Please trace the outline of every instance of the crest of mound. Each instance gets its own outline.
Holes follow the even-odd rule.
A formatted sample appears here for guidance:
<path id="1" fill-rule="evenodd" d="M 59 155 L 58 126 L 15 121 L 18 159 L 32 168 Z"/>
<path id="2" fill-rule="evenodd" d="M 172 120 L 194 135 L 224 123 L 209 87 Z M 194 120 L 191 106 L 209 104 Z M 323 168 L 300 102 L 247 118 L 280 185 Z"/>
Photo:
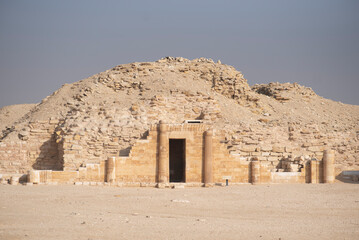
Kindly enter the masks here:
<path id="1" fill-rule="evenodd" d="M 66 84 L 49 96 L 44 99 L 22 118 L 14 123 L 15 131 L 29 131 L 28 122 L 43 121 L 50 119 L 63 119 L 65 129 L 75 128 L 75 121 L 82 122 L 87 119 L 92 119 L 95 124 L 102 114 L 116 116 L 115 112 L 122 112 L 122 116 L 128 116 L 124 112 L 131 114 L 142 111 L 142 115 L 150 115 L 155 102 L 178 110 L 174 113 L 169 113 L 167 108 L 159 108 L 156 114 L 156 121 L 161 118 L 173 123 L 177 123 L 190 118 L 215 121 L 221 118 L 231 118 L 233 107 L 242 109 L 235 112 L 239 114 L 251 112 L 239 106 L 255 106 L 256 96 L 241 73 L 231 66 L 215 62 L 210 59 L 202 58 L 191 60 L 179 57 L 167 57 L 154 62 L 138 62 L 120 65 L 108 70 L 71 84 Z M 153 121 L 144 121 L 141 125 L 156 123 Z M 233 105 L 232 110 L 225 109 Z M 192 110 L 183 110 L 187 107 Z"/>
<path id="2" fill-rule="evenodd" d="M 285 83 L 273 82 L 266 84 L 254 84 L 251 88 L 259 99 L 258 102 L 265 111 L 264 118 L 260 119 L 263 123 L 267 124 L 272 121 L 280 125 L 286 125 L 283 123 L 293 123 L 304 128 L 309 125 L 314 124 L 323 131 L 346 131 L 350 129 L 355 129 L 359 118 L 359 106 L 345 104 L 324 98 L 318 95 L 309 87 L 302 86 L 297 83 Z"/>
<path id="3" fill-rule="evenodd" d="M 180 58 L 166 57 L 154 62 L 149 62 L 135 63 L 117 66 L 110 70 L 98 75 L 98 82 L 106 85 L 116 91 L 139 90 L 142 95 L 161 92 L 163 93 L 175 90 L 191 92 L 202 92 L 206 93 L 215 92 L 232 99 L 238 100 L 238 102 L 243 102 L 247 100 L 252 91 L 241 73 L 231 66 L 212 62 L 214 60 L 202 58 L 191 60 Z"/>

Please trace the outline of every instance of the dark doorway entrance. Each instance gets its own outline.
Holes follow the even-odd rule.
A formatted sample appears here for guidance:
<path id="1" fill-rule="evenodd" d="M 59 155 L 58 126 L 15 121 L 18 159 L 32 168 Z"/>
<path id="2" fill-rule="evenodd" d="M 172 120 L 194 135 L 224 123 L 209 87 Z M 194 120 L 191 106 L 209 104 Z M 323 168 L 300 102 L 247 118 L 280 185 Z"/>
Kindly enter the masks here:
<path id="1" fill-rule="evenodd" d="M 185 139 L 169 139 L 169 156 L 170 182 L 185 182 Z"/>

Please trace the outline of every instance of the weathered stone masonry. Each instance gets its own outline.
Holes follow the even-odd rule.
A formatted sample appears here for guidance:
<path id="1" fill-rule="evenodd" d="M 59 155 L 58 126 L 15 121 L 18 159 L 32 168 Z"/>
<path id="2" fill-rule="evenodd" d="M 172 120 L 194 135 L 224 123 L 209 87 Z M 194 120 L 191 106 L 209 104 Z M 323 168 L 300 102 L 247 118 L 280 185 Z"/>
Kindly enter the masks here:
<path id="1" fill-rule="evenodd" d="M 0 165 L 1 173 L 26 173 L 29 169 L 42 170 L 63 170 L 63 164 L 61 160 L 61 146 L 56 142 L 55 131 L 56 127 L 58 126 L 60 121 L 56 119 L 50 119 L 52 120 L 44 121 L 30 122 L 26 131 L 20 132 L 19 136 L 20 140 L 16 141 L 10 141 L 0 142 Z"/>
<path id="2" fill-rule="evenodd" d="M 327 111 L 326 104 L 342 108 L 346 105 L 335 104 L 316 95 L 311 89 L 294 84 L 282 84 L 276 83 L 249 87 L 242 74 L 232 67 L 206 59 L 165 58 L 153 63 L 133 63 L 119 66 L 75 83 L 66 85 L 47 98 L 23 119 L 18 121 L 0 140 L 0 178 L 6 181 L 12 176 L 21 176 L 30 171 L 29 180 L 35 182 L 104 183 L 134 185 L 166 185 L 171 182 L 170 151 L 176 148 L 175 143 L 186 151 L 176 150 L 184 159 L 179 165 L 179 181 L 197 185 L 229 182 L 234 183 L 310 183 L 330 182 L 345 170 L 358 170 L 359 130 L 349 113 L 342 110 L 340 118 Z M 192 119 L 202 123 L 182 123 L 187 119 Z M 293 105 L 305 102 L 296 112 Z M 331 149 L 335 150 L 335 163 L 332 152 L 324 152 Z M 303 119 L 297 112 L 308 115 Z M 316 103 L 321 106 L 311 107 Z"/>
<path id="3" fill-rule="evenodd" d="M 294 172 L 275 172 L 266 161 L 259 161 L 256 157 L 245 159 L 239 155 L 230 154 L 224 144 L 220 142 L 220 137 L 216 135 L 216 130 L 209 125 L 196 123 L 192 124 L 168 124 L 161 122 L 160 124 L 151 126 L 147 138 L 138 140 L 131 150 L 129 156 L 111 157 L 96 164 L 87 164 L 76 171 L 31 171 L 29 175 L 29 181 L 34 183 L 49 182 L 76 182 L 83 183 L 90 182 L 99 184 L 105 181 L 113 185 L 148 186 L 167 186 L 170 182 L 169 159 L 169 139 L 185 139 L 185 178 L 183 182 L 199 186 L 203 184 L 207 186 L 216 183 L 225 183 L 226 179 L 231 183 L 251 183 L 255 184 L 262 183 L 319 183 L 326 182 L 331 184 L 334 180 L 334 151 L 325 151 L 323 161 L 307 161 L 305 166 Z"/>

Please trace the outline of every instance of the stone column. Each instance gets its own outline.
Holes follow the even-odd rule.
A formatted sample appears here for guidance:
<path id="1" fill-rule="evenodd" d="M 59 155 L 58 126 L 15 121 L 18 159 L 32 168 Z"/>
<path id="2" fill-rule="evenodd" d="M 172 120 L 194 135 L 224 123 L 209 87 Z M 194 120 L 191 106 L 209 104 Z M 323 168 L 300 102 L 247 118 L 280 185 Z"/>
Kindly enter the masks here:
<path id="1" fill-rule="evenodd" d="M 334 167 L 335 151 L 333 150 L 325 150 L 323 156 L 323 183 L 334 183 L 335 175 L 334 171 Z"/>
<path id="2" fill-rule="evenodd" d="M 310 163 L 310 171 L 311 179 L 311 183 L 320 183 L 320 176 L 319 172 L 320 166 L 319 162 L 316 160 L 311 160 Z"/>
<path id="3" fill-rule="evenodd" d="M 115 170 L 116 162 L 116 158 L 114 157 L 108 157 L 106 165 L 106 181 L 110 183 L 115 182 L 116 180 L 116 168 Z"/>
<path id="4" fill-rule="evenodd" d="M 213 132 L 212 130 L 208 130 L 205 132 L 204 143 L 204 179 L 204 185 L 213 183 L 213 172 L 212 168 L 213 160 L 213 147 L 212 140 Z"/>
<path id="5" fill-rule="evenodd" d="M 18 176 L 12 176 L 10 180 L 10 184 L 13 185 L 18 185 L 20 177 Z"/>
<path id="6" fill-rule="evenodd" d="M 260 161 L 257 160 L 259 159 L 253 159 L 251 162 L 251 178 L 252 184 L 256 184 L 260 183 Z"/>
<path id="7" fill-rule="evenodd" d="M 27 182 L 37 184 L 41 183 L 40 182 L 40 172 L 35 170 L 30 170 L 28 173 L 28 177 Z"/>
<path id="8" fill-rule="evenodd" d="M 169 166 L 168 151 L 167 127 L 167 125 L 162 121 L 160 121 L 159 128 L 159 150 L 158 169 L 158 183 L 166 183 L 168 182 L 168 178 L 167 174 Z"/>

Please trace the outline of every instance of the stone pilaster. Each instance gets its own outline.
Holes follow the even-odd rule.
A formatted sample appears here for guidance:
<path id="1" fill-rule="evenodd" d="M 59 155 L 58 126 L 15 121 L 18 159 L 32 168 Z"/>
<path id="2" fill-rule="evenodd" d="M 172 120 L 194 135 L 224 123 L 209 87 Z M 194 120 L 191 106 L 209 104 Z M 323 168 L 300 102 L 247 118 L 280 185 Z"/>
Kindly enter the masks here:
<path id="1" fill-rule="evenodd" d="M 316 160 L 311 160 L 310 163 L 310 169 L 311 179 L 311 183 L 320 183 L 320 162 Z"/>
<path id="2" fill-rule="evenodd" d="M 204 178 L 203 178 L 205 186 L 206 185 L 213 183 L 213 167 L 212 169 L 213 161 L 213 139 L 212 141 L 213 135 L 213 131 L 211 130 L 209 130 L 205 132 L 204 141 L 204 169 L 203 174 L 204 172 Z"/>
<path id="3" fill-rule="evenodd" d="M 167 125 L 162 121 L 160 121 L 159 128 L 159 147 L 158 168 L 158 183 L 168 183 L 168 175 L 169 169 L 168 171 L 169 166 L 168 151 L 168 147 L 169 143 L 168 142 L 167 129 Z"/>
<path id="4" fill-rule="evenodd" d="M 251 165 L 251 180 L 252 184 L 259 184 L 260 182 L 260 161 L 257 160 L 257 159 L 253 159 L 255 160 L 252 160 Z"/>
<path id="5" fill-rule="evenodd" d="M 107 159 L 106 168 L 106 181 L 110 183 L 115 182 L 116 180 L 116 158 L 114 157 L 110 157 Z"/>

